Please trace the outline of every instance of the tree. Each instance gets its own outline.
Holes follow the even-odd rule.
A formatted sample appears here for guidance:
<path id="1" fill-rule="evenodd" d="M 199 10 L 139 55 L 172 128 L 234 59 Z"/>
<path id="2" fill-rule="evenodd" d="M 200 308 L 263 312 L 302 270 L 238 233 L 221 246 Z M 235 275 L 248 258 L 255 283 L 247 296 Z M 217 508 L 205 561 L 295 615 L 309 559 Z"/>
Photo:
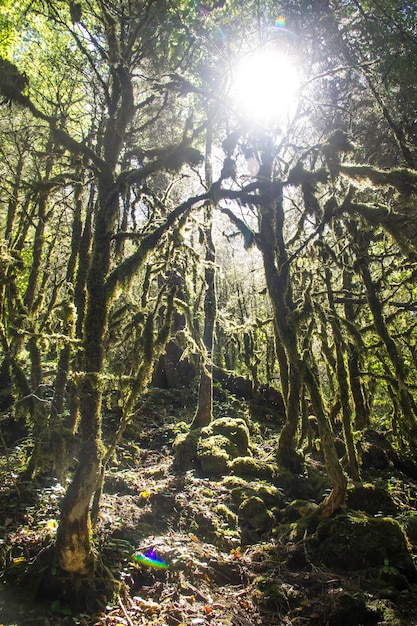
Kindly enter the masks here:
<path id="1" fill-rule="evenodd" d="M 203 234 L 206 251 L 205 256 L 205 268 L 204 277 L 206 285 L 206 291 L 204 299 L 204 329 L 202 335 L 203 351 L 199 388 L 198 405 L 191 428 L 200 428 L 208 425 L 212 421 L 213 401 L 213 379 L 212 366 L 215 320 L 216 316 L 215 260 L 215 250 L 212 231 L 213 217 L 213 209 L 209 200 L 206 205 L 204 211 L 204 223 Z M 209 125 L 206 139 L 205 172 L 205 180 L 207 188 L 211 189 L 213 181 L 212 176 L 212 130 Z"/>

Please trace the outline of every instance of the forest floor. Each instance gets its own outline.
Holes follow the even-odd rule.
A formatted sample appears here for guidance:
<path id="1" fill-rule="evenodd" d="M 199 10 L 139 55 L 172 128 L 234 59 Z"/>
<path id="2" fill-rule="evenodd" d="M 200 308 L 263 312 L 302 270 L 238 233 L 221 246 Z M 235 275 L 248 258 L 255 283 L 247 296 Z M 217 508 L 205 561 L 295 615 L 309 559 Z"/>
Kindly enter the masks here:
<path id="1" fill-rule="evenodd" d="M 403 464 L 384 439 L 375 433 L 371 444 L 362 445 L 367 464 L 363 486 L 351 486 L 346 509 L 334 516 L 339 526 L 324 526 L 310 535 L 307 529 L 301 531 L 296 519 L 328 493 L 329 485 L 318 453 L 307 454 L 304 470 L 297 475 L 267 472 L 281 424 L 273 407 L 259 406 L 229 398 L 215 404 L 216 417 L 242 417 L 249 426 L 253 459 L 263 462 L 263 476 L 207 475 L 197 466 L 181 471 L 174 465 L 173 440 L 187 428 L 193 414 L 188 395 L 161 391 L 145 408 L 138 423 L 130 425 L 119 448 L 109 464 L 97 529 L 97 551 L 107 574 L 112 573 L 117 591 L 112 600 L 101 597 L 100 583 L 97 589 L 97 606 L 75 615 L 69 603 L 44 593 L 48 586 L 42 582 L 42 556 L 53 543 L 64 486 L 43 476 L 25 487 L 15 481 L 28 441 L 17 441 L 3 449 L 0 464 L 0 578 L 0 626 L 136 626 L 140 625 L 235 626 L 410 626 L 417 625 L 417 572 L 415 568 L 417 529 L 417 478 L 411 465 Z M 247 515 L 247 500 L 262 507 L 255 515 Z M 51 578 L 58 573 L 45 570 Z"/>

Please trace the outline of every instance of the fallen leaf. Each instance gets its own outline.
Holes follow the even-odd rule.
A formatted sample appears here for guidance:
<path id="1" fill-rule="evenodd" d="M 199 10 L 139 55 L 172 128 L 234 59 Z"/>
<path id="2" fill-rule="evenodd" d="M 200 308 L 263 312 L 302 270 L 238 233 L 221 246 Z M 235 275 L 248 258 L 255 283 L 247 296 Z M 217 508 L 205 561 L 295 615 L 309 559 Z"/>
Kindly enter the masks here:
<path id="1" fill-rule="evenodd" d="M 50 529 L 57 529 L 58 525 L 58 522 L 55 520 L 50 520 L 46 522 L 45 527 L 45 528 Z"/>

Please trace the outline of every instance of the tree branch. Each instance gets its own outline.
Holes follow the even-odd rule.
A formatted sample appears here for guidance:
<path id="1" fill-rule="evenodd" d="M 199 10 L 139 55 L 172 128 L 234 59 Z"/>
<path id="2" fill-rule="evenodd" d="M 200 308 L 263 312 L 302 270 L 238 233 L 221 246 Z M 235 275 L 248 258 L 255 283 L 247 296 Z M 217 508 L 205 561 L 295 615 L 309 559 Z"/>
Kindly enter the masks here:
<path id="1" fill-rule="evenodd" d="M 156 246 L 163 236 L 177 219 L 193 208 L 196 204 L 200 204 L 210 199 L 210 193 L 205 193 L 191 198 L 179 205 L 169 214 L 164 222 L 151 233 L 145 235 L 140 243 L 136 252 L 120 264 L 108 276 L 105 287 L 109 298 L 111 298 L 115 291 L 120 285 L 129 283 L 133 278 L 138 269 L 143 265 L 149 254 Z"/>

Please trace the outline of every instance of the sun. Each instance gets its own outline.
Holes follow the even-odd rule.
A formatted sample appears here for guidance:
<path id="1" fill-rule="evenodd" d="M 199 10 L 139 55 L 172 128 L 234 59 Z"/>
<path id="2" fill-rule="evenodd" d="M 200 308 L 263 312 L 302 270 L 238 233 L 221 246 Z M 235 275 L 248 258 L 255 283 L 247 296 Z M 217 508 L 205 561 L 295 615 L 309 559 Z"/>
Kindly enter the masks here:
<path id="1" fill-rule="evenodd" d="M 259 49 L 244 56 L 235 65 L 232 81 L 232 90 L 234 103 L 240 114 L 246 121 L 268 127 L 283 124 L 288 118 L 294 109 L 300 88 L 299 73 L 295 64 L 289 56 L 277 50 L 269 49 Z"/>

